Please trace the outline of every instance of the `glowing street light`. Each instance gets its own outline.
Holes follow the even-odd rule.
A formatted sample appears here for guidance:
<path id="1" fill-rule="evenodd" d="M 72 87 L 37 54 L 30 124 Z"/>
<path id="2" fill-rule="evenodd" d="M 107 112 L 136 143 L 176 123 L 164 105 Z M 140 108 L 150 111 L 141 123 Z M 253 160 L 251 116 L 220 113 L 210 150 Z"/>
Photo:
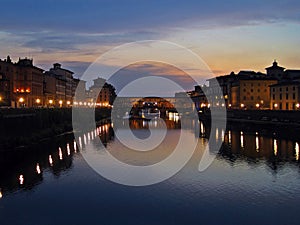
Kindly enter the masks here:
<path id="1" fill-rule="evenodd" d="M 245 105 L 243 103 L 240 105 L 242 109 L 243 107 L 244 109 Z"/>
<path id="2" fill-rule="evenodd" d="M 59 104 L 61 108 L 62 107 L 63 101 L 61 100 L 59 100 Z"/>
<path id="3" fill-rule="evenodd" d="M 276 102 L 274 105 L 274 108 L 277 108 L 278 106 L 278 104 Z"/>
<path id="4" fill-rule="evenodd" d="M 36 98 L 36 103 L 39 104 L 40 104 L 41 100 L 38 98 L 37 100 Z"/>
<path id="5" fill-rule="evenodd" d="M 298 104 L 297 102 L 296 107 L 299 108 L 300 106 L 299 102 Z"/>
<path id="6" fill-rule="evenodd" d="M 261 107 L 260 106 L 257 102 L 256 107 L 257 108 Z"/>
<path id="7" fill-rule="evenodd" d="M 49 101 L 49 104 L 53 104 L 53 100 L 51 98 Z"/>
<path id="8" fill-rule="evenodd" d="M 67 101 L 67 105 L 70 105 L 72 103 L 69 101 Z"/>
<path id="9" fill-rule="evenodd" d="M 24 98 L 22 96 L 20 99 L 19 97 L 19 102 L 22 103 L 24 102 Z"/>
<path id="10" fill-rule="evenodd" d="M 2 101 L 2 96 L 0 96 L 0 101 Z"/>

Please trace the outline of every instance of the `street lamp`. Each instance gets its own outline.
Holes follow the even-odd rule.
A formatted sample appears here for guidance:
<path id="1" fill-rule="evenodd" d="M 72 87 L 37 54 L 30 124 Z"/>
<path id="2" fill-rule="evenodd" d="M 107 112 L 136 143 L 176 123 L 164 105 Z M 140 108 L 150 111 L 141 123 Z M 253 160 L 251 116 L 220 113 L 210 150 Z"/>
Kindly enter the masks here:
<path id="1" fill-rule="evenodd" d="M 276 102 L 274 105 L 274 108 L 277 108 L 278 106 L 278 104 Z"/>
<path id="2" fill-rule="evenodd" d="M 53 104 L 53 100 L 50 99 L 49 102 L 50 105 Z"/>
<path id="3" fill-rule="evenodd" d="M 296 105 L 296 109 L 297 107 L 299 110 L 300 104 L 298 102 Z"/>
<path id="4" fill-rule="evenodd" d="M 70 105 L 72 103 L 69 101 L 67 101 L 67 105 Z"/>
<path id="5" fill-rule="evenodd" d="M 257 108 L 261 107 L 260 106 L 257 102 L 256 107 Z"/>
<path id="6" fill-rule="evenodd" d="M 41 100 L 38 98 L 37 100 L 36 98 L 36 103 L 39 104 L 40 104 Z"/>
<path id="7" fill-rule="evenodd" d="M 61 108 L 62 107 L 63 101 L 61 100 L 59 100 L 59 104 Z"/>
<path id="8" fill-rule="evenodd" d="M 19 102 L 22 103 L 24 102 L 24 98 L 22 96 L 20 99 L 19 97 Z"/>
<path id="9" fill-rule="evenodd" d="M 21 107 L 24 107 L 24 101 L 25 101 L 23 97 L 20 97 L 19 100 L 20 105 L 21 103 Z"/>
<path id="10" fill-rule="evenodd" d="M 242 109 L 243 107 L 244 109 L 245 105 L 243 103 L 240 105 Z"/>

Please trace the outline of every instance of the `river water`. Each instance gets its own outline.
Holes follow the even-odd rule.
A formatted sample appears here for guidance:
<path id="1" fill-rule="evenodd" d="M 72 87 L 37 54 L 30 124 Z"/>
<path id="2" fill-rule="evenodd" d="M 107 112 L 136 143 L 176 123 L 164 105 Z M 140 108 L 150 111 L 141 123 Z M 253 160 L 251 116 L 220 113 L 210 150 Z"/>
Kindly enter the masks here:
<path id="1" fill-rule="evenodd" d="M 0 157 L 0 224 L 165 224 L 299 224 L 300 195 L 299 142 L 296 134 L 286 128 L 280 128 L 235 124 L 229 124 L 226 130 L 211 130 L 207 124 L 201 121 L 198 146 L 192 158 L 181 171 L 169 179 L 157 184 L 141 187 L 124 186 L 110 181 L 97 174 L 87 163 L 80 152 L 80 146 L 76 144 L 72 134 L 57 137 L 33 146 L 15 151 L 1 152 Z M 98 136 L 110 152 L 116 157 L 127 163 L 143 165 L 159 161 L 167 157 L 172 151 L 177 142 L 181 123 L 198 124 L 192 121 L 181 121 L 177 117 L 166 121 L 168 129 L 167 143 L 155 153 L 134 154 L 126 150 L 114 134 L 112 123 L 99 125 L 95 137 L 92 132 L 85 135 L 90 148 L 97 146 Z M 209 146 L 207 140 L 210 132 L 214 132 L 214 137 L 224 143 L 221 148 L 216 154 L 216 158 L 206 170 L 199 172 L 198 167 L 205 146 Z M 150 134 L 148 128 L 157 126 L 155 121 L 132 120 L 130 125 L 132 130 L 141 138 Z M 194 135 L 192 129 L 189 134 Z"/>

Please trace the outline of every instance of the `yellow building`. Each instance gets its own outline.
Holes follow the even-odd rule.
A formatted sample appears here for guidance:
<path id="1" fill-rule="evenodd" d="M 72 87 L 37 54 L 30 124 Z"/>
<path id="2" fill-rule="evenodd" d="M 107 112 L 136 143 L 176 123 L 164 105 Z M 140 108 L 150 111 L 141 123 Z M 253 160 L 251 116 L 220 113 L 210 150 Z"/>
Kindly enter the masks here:
<path id="1" fill-rule="evenodd" d="M 269 85 L 277 84 L 278 80 L 263 73 L 251 71 L 241 71 L 236 75 L 232 74 L 227 76 L 226 82 L 223 82 L 227 89 L 226 96 L 228 96 L 228 100 L 226 105 L 228 108 L 239 109 L 270 109 L 270 90 Z"/>
<path id="2" fill-rule="evenodd" d="M 270 86 L 271 92 L 271 99 L 270 106 L 272 110 L 295 110 L 299 109 L 300 99 L 300 82 L 296 81 L 292 81 L 288 82 L 284 82 Z"/>

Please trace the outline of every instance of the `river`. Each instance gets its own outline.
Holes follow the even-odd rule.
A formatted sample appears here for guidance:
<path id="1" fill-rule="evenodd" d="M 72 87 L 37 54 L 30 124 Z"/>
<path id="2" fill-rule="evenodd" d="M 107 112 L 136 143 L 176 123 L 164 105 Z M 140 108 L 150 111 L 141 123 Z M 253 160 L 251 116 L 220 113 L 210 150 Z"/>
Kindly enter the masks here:
<path id="1" fill-rule="evenodd" d="M 104 178 L 95 172 L 84 159 L 80 151 L 80 146 L 75 142 L 72 134 L 57 137 L 39 144 L 15 151 L 0 152 L 0 224 L 138 224 L 274 224 L 299 224 L 300 192 L 299 149 L 300 140 L 291 130 L 278 128 L 265 128 L 254 126 L 229 124 L 226 130 L 211 130 L 206 123 L 200 122 L 199 143 L 190 161 L 174 176 L 160 183 L 148 186 L 136 187 L 120 185 Z M 167 144 L 163 145 L 156 153 L 142 153 L 135 155 L 129 151 L 125 151 L 124 147 L 116 137 L 111 123 L 102 124 L 98 127 L 95 137 L 92 133 L 87 133 L 85 141 L 91 143 L 80 143 L 91 148 L 97 146 L 98 136 L 110 152 L 124 162 L 141 165 L 157 162 L 167 157 L 172 151 L 177 141 L 182 123 L 198 124 L 193 121 L 183 121 L 176 117 L 166 121 L 168 129 Z M 222 147 L 216 154 L 216 158 L 208 168 L 202 172 L 198 171 L 199 162 L 206 146 L 210 146 L 207 139 L 210 132 L 216 133 L 215 138 L 223 141 Z M 157 126 L 155 121 L 132 120 L 130 125 L 132 130 L 140 137 L 146 137 L 149 132 L 148 128 Z M 190 135 L 194 135 L 191 129 Z"/>

